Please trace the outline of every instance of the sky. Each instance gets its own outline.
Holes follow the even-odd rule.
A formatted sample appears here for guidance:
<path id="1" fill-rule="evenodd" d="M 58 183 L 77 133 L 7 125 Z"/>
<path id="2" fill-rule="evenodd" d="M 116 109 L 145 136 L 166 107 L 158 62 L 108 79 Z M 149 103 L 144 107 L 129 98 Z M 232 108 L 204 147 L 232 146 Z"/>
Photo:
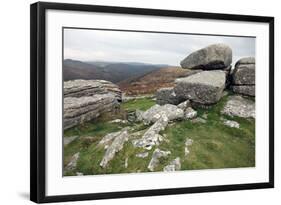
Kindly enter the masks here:
<path id="1" fill-rule="evenodd" d="M 228 45 L 232 48 L 233 56 L 233 65 L 239 58 L 250 56 L 255 56 L 255 38 L 245 37 L 212 36 L 208 35 L 169 34 L 138 32 L 116 31 L 81 29 L 68 29 L 64 29 L 64 59 L 70 59 L 84 61 L 103 61 L 126 62 L 138 62 L 156 64 L 165 64 L 179 66 L 181 61 L 192 52 L 205 47 L 211 44 L 218 43 L 224 43 Z"/>

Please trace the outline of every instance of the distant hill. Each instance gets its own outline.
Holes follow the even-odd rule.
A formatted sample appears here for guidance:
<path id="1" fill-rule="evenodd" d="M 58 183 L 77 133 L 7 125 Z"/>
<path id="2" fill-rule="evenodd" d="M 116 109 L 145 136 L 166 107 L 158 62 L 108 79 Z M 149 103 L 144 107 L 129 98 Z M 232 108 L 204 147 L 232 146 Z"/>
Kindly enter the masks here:
<path id="1" fill-rule="evenodd" d="M 107 62 L 97 61 L 85 62 L 69 59 L 65 59 L 63 65 L 63 69 L 64 81 L 78 79 L 101 79 L 110 81 L 116 83 L 126 80 L 130 78 L 136 78 L 144 75 L 150 72 L 155 71 L 168 65 L 159 65 L 149 64 L 134 62 L 123 63 L 117 62 Z"/>
<path id="2" fill-rule="evenodd" d="M 119 83 L 118 84 L 121 90 L 127 94 L 125 95 L 138 95 L 151 94 L 153 93 L 160 88 L 167 87 L 171 87 L 174 85 L 174 81 L 176 78 L 188 76 L 192 71 L 178 67 L 170 67 L 166 68 L 162 68 L 154 71 L 152 71 L 142 76 L 128 79 L 123 81 Z"/>

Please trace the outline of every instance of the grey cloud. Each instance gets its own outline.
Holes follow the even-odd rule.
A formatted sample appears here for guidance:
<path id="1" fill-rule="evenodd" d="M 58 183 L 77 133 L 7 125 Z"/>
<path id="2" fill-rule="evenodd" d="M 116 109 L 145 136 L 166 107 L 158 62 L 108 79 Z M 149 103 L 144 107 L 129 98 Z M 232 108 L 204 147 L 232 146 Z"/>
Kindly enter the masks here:
<path id="1" fill-rule="evenodd" d="M 131 62 L 129 61 L 162 64 L 178 65 L 181 60 L 195 50 L 202 48 L 215 43 L 226 43 L 233 49 L 233 62 L 242 57 L 247 56 L 255 56 L 255 38 L 241 37 L 214 36 L 204 35 L 169 34 L 150 33 L 138 32 L 110 31 L 78 29 L 64 29 L 64 58 L 70 58 L 78 60 L 93 61 L 99 60 L 106 61 L 118 61 Z"/>

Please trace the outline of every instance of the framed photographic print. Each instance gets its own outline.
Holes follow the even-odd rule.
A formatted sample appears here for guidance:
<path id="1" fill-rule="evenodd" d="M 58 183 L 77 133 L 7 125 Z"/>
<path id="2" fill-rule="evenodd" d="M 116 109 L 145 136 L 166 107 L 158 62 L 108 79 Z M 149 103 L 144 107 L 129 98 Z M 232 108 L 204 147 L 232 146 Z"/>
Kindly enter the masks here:
<path id="1" fill-rule="evenodd" d="M 31 5 L 31 178 L 31 200 L 38 203 L 128 197 L 266 188 L 274 188 L 274 17 L 221 14 L 165 10 L 40 2 Z"/>

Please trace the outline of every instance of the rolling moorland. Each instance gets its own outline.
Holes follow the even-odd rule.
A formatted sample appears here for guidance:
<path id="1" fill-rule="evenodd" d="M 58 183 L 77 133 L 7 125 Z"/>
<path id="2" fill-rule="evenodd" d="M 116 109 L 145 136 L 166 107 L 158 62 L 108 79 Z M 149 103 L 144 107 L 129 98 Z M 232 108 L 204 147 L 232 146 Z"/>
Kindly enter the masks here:
<path id="1" fill-rule="evenodd" d="M 64 76 L 65 80 L 64 93 L 64 175 L 68 176 L 161 171 L 173 171 L 224 168 L 255 167 L 255 125 L 254 58 L 244 58 L 235 63 L 231 69 L 231 54 L 229 47 L 222 45 L 213 45 L 202 50 L 207 53 L 209 62 L 201 62 L 196 51 L 181 62 L 181 67 L 165 65 L 151 65 L 140 63 L 97 62 L 82 62 L 70 60 L 66 60 L 64 64 Z"/>

